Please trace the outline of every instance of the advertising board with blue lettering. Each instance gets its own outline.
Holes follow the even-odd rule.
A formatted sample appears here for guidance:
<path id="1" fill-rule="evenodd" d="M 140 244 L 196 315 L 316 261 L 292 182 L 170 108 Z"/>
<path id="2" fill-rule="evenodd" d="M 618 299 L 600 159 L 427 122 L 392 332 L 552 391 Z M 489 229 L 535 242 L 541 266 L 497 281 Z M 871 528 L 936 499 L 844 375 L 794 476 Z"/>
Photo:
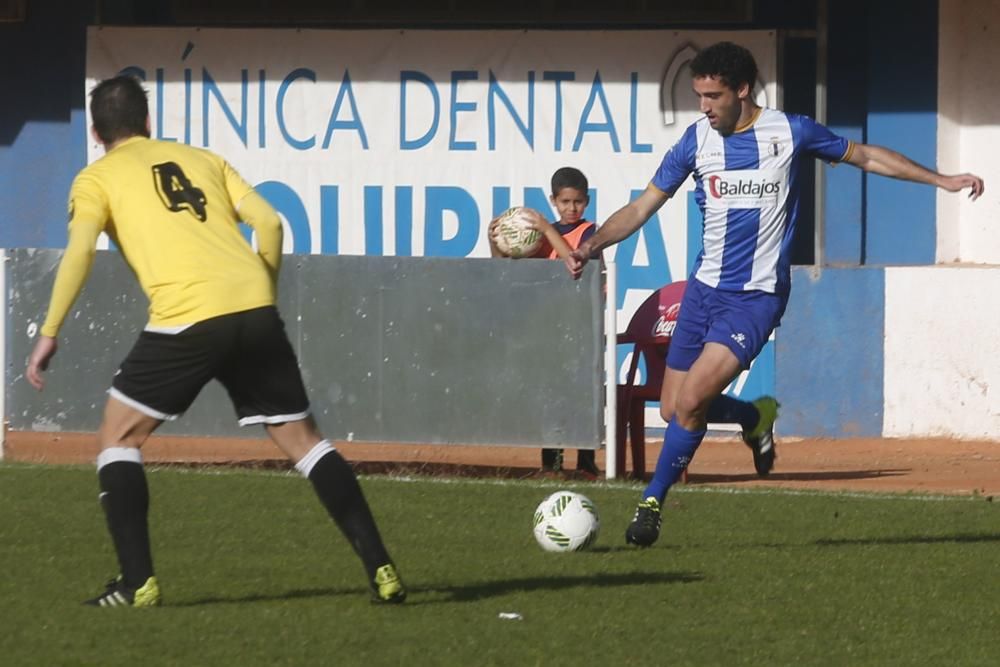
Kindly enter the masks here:
<path id="1" fill-rule="evenodd" d="M 643 31 L 452 31 L 145 28 L 90 28 L 87 49 L 87 90 L 99 80 L 127 70 L 144 79 L 149 93 L 152 137 L 211 149 L 227 158 L 279 211 L 286 226 L 285 252 L 306 253 L 473 257 L 490 255 L 485 229 L 493 217 L 512 205 L 527 204 L 555 219 L 548 197 L 551 174 L 562 166 L 576 166 L 588 176 L 591 196 L 585 218 L 600 223 L 647 186 L 664 153 L 700 115 L 686 66 L 698 48 L 722 39 L 737 41 L 755 53 L 761 72 L 758 100 L 775 104 L 776 40 L 773 32 Z M 635 308 L 657 287 L 684 278 L 699 242 L 700 220 L 688 194 L 694 185 L 691 180 L 639 232 L 610 251 L 618 270 L 618 329 L 623 330 Z M 99 158 L 103 150 L 89 139 L 88 162 Z"/>

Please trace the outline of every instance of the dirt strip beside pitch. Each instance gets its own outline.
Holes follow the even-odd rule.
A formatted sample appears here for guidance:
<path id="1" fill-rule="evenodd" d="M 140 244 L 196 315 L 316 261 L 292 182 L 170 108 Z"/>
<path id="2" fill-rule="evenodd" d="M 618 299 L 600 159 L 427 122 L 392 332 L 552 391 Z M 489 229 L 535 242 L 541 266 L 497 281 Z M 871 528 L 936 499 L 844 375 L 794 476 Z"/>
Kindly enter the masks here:
<path id="1" fill-rule="evenodd" d="M 750 453 L 736 437 L 706 440 L 689 468 L 689 484 L 899 493 L 908 492 L 1000 496 L 1000 442 L 965 441 L 942 439 L 791 439 L 779 440 L 777 465 L 769 477 L 760 480 L 753 471 Z M 540 454 L 537 448 L 448 445 L 336 442 L 337 448 L 363 472 L 417 473 L 439 475 L 465 475 L 528 478 L 543 476 L 538 470 Z M 235 439 L 155 436 L 142 449 L 147 463 L 189 463 L 287 466 L 280 452 L 266 439 Z M 99 450 L 93 433 L 7 432 L 4 453 L 5 460 L 51 464 L 93 463 Z M 658 444 L 647 447 L 647 465 L 651 470 L 659 451 Z M 575 464 L 575 452 L 567 451 L 565 464 L 571 471 Z M 572 472 L 550 476 L 583 479 Z M 603 470 L 603 450 L 597 456 Z"/>

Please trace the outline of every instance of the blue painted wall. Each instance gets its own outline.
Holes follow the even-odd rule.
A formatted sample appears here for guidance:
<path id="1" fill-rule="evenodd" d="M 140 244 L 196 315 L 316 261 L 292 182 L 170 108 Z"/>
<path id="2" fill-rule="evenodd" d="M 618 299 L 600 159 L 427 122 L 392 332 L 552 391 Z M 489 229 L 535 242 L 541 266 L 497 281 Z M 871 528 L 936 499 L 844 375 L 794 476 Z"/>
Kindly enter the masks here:
<path id="1" fill-rule="evenodd" d="M 776 391 L 782 406 L 779 429 L 782 434 L 835 437 L 881 436 L 883 421 L 884 315 L 884 270 L 880 268 L 828 269 L 795 266 L 792 277 L 792 295 L 782 323 L 776 334 Z"/>
<path id="2" fill-rule="evenodd" d="M 881 0 L 874 2 L 839 0 L 829 4 L 828 101 L 828 126 L 850 140 L 885 145 L 933 169 L 936 161 L 937 104 L 938 18 L 937 0 Z M 934 262 L 936 241 L 935 192 L 933 188 L 862 173 L 852 167 L 825 167 L 824 174 L 826 185 L 824 251 L 826 264 L 921 264 Z"/>
<path id="3" fill-rule="evenodd" d="M 868 119 L 867 142 L 892 147 L 919 163 L 933 168 L 936 162 L 937 148 L 937 116 L 938 16 L 937 1 L 883 0 L 870 5 L 868 11 Z M 933 264 L 936 256 L 936 193 L 933 187 L 868 175 L 866 219 L 867 223 L 866 264 Z"/>
<path id="4" fill-rule="evenodd" d="M 66 244 L 67 195 L 73 176 L 86 163 L 84 92 L 86 25 L 93 15 L 93 2 L 61 2 L 57 0 L 35 0 L 28 5 L 28 17 L 24 24 L 0 24 L 0 90 L 4 91 L 0 125 L 0 247 L 60 247 Z"/>
<path id="5" fill-rule="evenodd" d="M 859 27 L 858 16 L 863 16 L 867 3 L 860 0 L 845 0 L 831 4 L 828 22 L 829 40 L 827 74 L 827 125 L 836 133 L 852 141 L 864 143 L 866 138 L 867 93 L 866 76 L 867 44 L 856 37 Z M 823 170 L 826 192 L 824 207 L 823 254 L 825 263 L 856 265 L 863 262 L 864 248 L 864 173 L 850 166 L 837 166 L 823 165 Z"/>

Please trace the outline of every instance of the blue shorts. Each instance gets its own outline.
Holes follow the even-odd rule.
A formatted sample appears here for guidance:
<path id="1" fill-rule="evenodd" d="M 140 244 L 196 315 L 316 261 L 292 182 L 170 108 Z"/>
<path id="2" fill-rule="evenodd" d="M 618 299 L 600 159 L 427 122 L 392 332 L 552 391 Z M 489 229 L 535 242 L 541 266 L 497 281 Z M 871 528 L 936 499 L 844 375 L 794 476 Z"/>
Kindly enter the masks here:
<path id="1" fill-rule="evenodd" d="M 688 281 L 667 355 L 666 365 L 673 370 L 688 371 L 701 353 L 705 344 L 709 342 L 725 345 L 737 356 L 743 368 L 747 369 L 766 343 L 772 331 L 777 327 L 784 312 L 788 297 L 761 291 L 736 292 L 712 288 L 693 278 Z"/>

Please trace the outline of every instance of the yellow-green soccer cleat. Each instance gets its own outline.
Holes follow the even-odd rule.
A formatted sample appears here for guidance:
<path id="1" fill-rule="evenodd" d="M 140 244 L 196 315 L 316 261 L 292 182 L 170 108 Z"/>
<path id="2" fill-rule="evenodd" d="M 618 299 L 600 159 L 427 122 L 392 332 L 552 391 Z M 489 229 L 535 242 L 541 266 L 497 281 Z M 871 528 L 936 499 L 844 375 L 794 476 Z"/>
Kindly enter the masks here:
<path id="1" fill-rule="evenodd" d="M 162 601 L 161 593 L 155 577 L 149 577 L 143 585 L 137 589 L 130 589 L 125 585 L 121 575 L 108 582 L 104 593 L 92 599 L 84 601 L 84 605 L 103 607 L 150 607 L 159 606 Z"/>
<path id="2" fill-rule="evenodd" d="M 753 431 L 740 433 L 744 443 L 752 450 L 755 470 L 759 476 L 763 477 L 768 475 L 772 470 L 776 456 L 773 430 L 780 405 L 774 397 L 765 396 L 752 401 L 759 413 L 759 420 Z"/>
<path id="3" fill-rule="evenodd" d="M 402 603 L 406 597 L 406 591 L 393 565 L 387 564 L 377 569 L 374 579 L 371 584 L 372 594 L 372 601 L 378 603 Z"/>

